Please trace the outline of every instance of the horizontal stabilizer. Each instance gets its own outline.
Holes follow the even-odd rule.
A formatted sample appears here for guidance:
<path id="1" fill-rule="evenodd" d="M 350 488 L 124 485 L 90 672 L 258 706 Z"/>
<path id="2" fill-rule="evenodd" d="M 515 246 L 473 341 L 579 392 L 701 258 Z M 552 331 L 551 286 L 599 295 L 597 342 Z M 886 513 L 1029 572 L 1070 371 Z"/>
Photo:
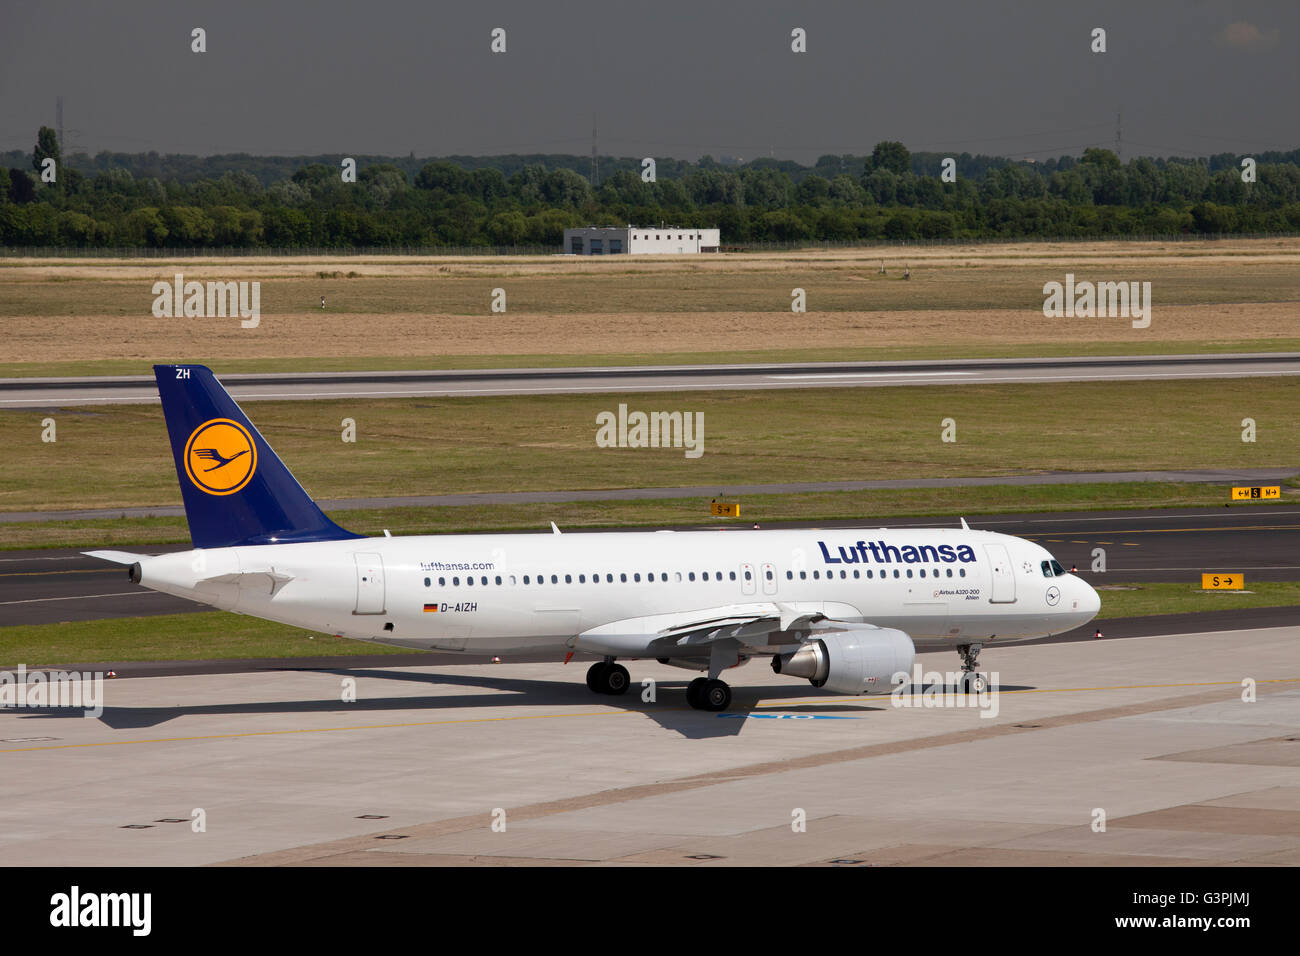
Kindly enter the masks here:
<path id="1" fill-rule="evenodd" d="M 130 565 L 152 556 L 120 551 L 108 550 L 97 550 L 81 552 L 88 556 L 97 558 L 120 564 Z"/>

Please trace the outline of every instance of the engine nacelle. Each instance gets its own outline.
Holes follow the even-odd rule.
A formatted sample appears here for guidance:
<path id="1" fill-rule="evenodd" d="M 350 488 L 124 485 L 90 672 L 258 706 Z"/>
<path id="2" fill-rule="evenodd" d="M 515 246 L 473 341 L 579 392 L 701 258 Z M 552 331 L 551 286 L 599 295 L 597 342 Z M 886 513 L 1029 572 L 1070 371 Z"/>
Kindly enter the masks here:
<path id="1" fill-rule="evenodd" d="M 895 674 L 911 674 L 915 656 L 915 648 L 910 636 L 899 630 L 860 625 L 820 633 L 792 654 L 773 657 L 773 671 L 789 676 L 807 678 L 815 687 L 823 687 L 835 693 L 854 695 L 886 691 L 895 685 Z"/>

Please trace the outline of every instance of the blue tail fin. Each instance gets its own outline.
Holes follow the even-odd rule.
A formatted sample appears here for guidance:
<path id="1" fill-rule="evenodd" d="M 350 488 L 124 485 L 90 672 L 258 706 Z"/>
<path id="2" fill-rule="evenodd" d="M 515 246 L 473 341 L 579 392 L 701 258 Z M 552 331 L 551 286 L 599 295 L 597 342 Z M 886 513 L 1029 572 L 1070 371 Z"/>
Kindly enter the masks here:
<path id="1" fill-rule="evenodd" d="M 344 530 L 329 519 L 304 490 L 209 369 L 199 365 L 158 365 L 154 367 L 193 544 L 197 548 L 348 539 L 363 537 Z"/>

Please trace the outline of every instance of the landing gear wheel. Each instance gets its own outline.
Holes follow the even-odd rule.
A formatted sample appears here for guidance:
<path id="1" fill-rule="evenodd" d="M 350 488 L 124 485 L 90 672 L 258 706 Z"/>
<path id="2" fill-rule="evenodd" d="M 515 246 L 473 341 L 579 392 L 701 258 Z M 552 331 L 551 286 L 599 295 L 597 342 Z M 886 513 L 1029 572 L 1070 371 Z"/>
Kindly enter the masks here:
<path id="1" fill-rule="evenodd" d="M 702 696 L 705 685 L 708 683 L 708 678 L 700 677 L 691 681 L 687 688 L 686 694 L 688 703 L 693 709 L 703 709 Z"/>
<path id="2" fill-rule="evenodd" d="M 610 666 L 607 662 L 601 661 L 592 665 L 587 672 L 586 677 L 586 682 L 589 689 L 595 693 L 602 693 L 605 672 Z"/>
<path id="3" fill-rule="evenodd" d="M 701 709 L 713 712 L 719 712 L 727 709 L 732 699 L 731 689 L 724 681 L 712 679 L 706 682 L 699 696 L 702 705 Z"/>
<path id="4" fill-rule="evenodd" d="M 977 672 L 964 672 L 961 676 L 958 687 L 959 691 L 967 694 L 971 693 L 982 694 L 988 689 L 989 684 L 985 675 Z"/>
<path id="5" fill-rule="evenodd" d="M 600 692 L 613 696 L 621 695 L 627 691 L 630 683 L 630 676 L 626 668 L 618 664 L 608 664 L 603 672 Z"/>

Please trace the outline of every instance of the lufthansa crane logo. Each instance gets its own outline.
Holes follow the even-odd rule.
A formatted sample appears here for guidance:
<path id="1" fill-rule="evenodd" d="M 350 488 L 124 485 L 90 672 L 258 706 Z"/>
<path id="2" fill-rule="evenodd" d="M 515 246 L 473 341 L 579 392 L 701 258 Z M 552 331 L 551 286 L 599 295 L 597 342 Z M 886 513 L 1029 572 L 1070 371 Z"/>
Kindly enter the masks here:
<path id="1" fill-rule="evenodd" d="M 188 439 L 184 454 L 185 468 L 190 481 L 203 492 L 214 495 L 230 495 L 245 487 L 255 472 L 257 465 L 257 450 L 251 434 L 243 425 L 229 419 L 220 418 L 209 420 L 198 426 Z"/>

